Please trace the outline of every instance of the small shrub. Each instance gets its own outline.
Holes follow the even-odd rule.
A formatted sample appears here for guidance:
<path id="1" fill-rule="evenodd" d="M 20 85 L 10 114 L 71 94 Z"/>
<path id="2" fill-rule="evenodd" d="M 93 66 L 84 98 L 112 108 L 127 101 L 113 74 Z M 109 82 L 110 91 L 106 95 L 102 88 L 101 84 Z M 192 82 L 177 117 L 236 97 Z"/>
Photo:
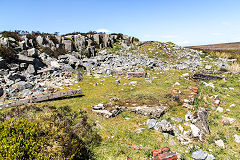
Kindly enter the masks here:
<path id="1" fill-rule="evenodd" d="M 53 51 L 54 50 L 52 50 L 48 47 L 44 47 L 43 49 L 42 47 L 42 52 L 43 52 L 52 57 L 57 58 L 58 58 L 59 55 L 63 55 L 68 53 L 67 52 L 65 49 L 61 49 L 59 48 Z"/>
<path id="2" fill-rule="evenodd" d="M 222 139 L 224 143 L 227 143 L 227 139 L 224 133 L 220 131 L 217 133 L 220 139 Z"/>
<path id="3" fill-rule="evenodd" d="M 47 133 L 41 129 L 38 123 L 27 120 L 21 119 L 23 120 L 17 120 L 11 119 L 0 123 L 0 159 L 33 159 L 38 157 L 42 157 L 43 159 L 52 157 L 51 156 L 51 154 L 47 155 L 43 155 L 45 154 L 40 152 L 44 148 L 41 148 L 41 144 L 43 146 L 45 142 L 46 144 L 45 136 Z"/>
<path id="4" fill-rule="evenodd" d="M 0 130 L 0 159 L 81 159 L 94 159 L 93 155 L 90 149 L 93 145 L 97 145 L 100 141 L 100 137 L 92 128 L 92 124 L 88 122 L 88 119 L 84 111 L 74 112 L 67 106 L 60 107 L 59 109 L 53 106 L 44 106 L 40 108 L 34 105 L 32 106 L 26 106 L 22 108 L 15 108 L 1 116 Z M 11 120 L 8 120 L 10 116 Z"/>
<path id="5" fill-rule="evenodd" d="M 8 47 L 0 46 L 0 57 L 3 57 L 5 59 L 11 59 L 9 60 L 15 59 L 16 55 L 17 54 L 15 50 L 14 50 L 10 47 Z"/>
<path id="6" fill-rule="evenodd" d="M 17 32 L 4 31 L 0 33 L 2 34 L 2 36 L 6 38 L 11 37 L 15 39 L 16 41 L 20 41 L 21 39 L 20 34 Z"/>
<path id="7" fill-rule="evenodd" d="M 210 144 L 214 144 L 215 142 L 215 141 L 214 137 L 209 137 L 208 140 L 209 145 Z"/>
<path id="8" fill-rule="evenodd" d="M 59 44 L 59 43 L 55 36 L 53 35 L 49 35 L 49 39 L 52 41 L 53 41 L 54 44 Z"/>

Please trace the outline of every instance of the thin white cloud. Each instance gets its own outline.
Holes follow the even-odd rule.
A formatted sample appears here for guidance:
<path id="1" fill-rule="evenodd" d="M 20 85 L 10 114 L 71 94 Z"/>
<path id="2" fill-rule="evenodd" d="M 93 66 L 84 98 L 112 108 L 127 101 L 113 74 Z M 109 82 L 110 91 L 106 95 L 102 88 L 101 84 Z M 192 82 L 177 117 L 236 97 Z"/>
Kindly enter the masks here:
<path id="1" fill-rule="evenodd" d="M 184 41 L 179 41 L 175 43 L 178 45 L 183 46 L 192 45 L 194 43 L 191 43 L 191 42 L 187 40 L 182 40 Z"/>
<path id="2" fill-rule="evenodd" d="M 149 34 L 146 34 L 142 36 L 145 38 L 152 38 L 153 36 Z"/>
<path id="3" fill-rule="evenodd" d="M 171 39 L 179 37 L 179 35 L 163 35 L 162 38 L 166 38 Z"/>
<path id="4" fill-rule="evenodd" d="M 225 26 L 231 26 L 232 24 L 231 23 L 226 21 L 222 21 L 221 24 Z"/>
<path id="5" fill-rule="evenodd" d="M 113 31 L 107 29 L 101 28 L 102 29 L 97 29 L 96 32 L 103 32 L 108 33 Z"/>
<path id="6" fill-rule="evenodd" d="M 218 32 L 214 32 L 210 34 L 214 36 L 220 36 L 224 34 L 219 32 Z"/>

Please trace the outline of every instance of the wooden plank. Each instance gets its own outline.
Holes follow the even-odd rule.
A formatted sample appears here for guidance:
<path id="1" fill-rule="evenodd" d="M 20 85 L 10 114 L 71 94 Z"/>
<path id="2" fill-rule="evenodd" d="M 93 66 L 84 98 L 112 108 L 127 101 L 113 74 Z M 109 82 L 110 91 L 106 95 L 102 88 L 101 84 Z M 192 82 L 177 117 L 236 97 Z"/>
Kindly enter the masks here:
<path id="1" fill-rule="evenodd" d="M 133 72 L 129 71 L 128 73 L 127 71 L 127 76 L 130 76 L 140 78 L 146 78 L 147 74 L 146 72 Z"/>
<path id="2" fill-rule="evenodd" d="M 1 105 L 0 104 L 0 109 L 2 108 L 6 108 L 10 107 L 19 106 L 29 103 L 33 103 L 40 102 L 48 100 L 50 100 L 62 97 L 74 95 L 83 93 L 81 89 L 75 89 L 77 90 L 72 90 L 61 92 L 54 93 L 46 95 L 36 96 L 34 96 L 30 98 L 16 101 Z"/>

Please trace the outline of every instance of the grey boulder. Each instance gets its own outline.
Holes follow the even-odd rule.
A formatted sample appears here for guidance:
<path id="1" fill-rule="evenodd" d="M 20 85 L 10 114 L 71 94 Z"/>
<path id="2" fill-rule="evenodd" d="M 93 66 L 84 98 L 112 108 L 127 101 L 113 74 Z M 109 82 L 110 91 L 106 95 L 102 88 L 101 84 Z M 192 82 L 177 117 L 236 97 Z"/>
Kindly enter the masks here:
<path id="1" fill-rule="evenodd" d="M 192 158 L 199 160 L 203 160 L 207 158 L 208 154 L 208 153 L 201 150 L 199 150 L 192 153 Z"/>

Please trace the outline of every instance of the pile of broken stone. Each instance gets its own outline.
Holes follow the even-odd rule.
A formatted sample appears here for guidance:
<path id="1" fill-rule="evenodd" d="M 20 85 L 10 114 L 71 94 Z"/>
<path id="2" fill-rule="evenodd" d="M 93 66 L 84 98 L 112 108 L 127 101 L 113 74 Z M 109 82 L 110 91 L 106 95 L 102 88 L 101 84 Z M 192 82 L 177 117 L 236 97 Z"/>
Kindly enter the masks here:
<path id="1" fill-rule="evenodd" d="M 97 53 L 95 48 L 102 48 L 111 47 L 113 44 L 118 42 L 127 47 L 133 43 L 134 39 L 133 37 L 129 37 L 121 34 L 113 34 L 97 33 L 95 34 L 76 34 L 63 36 L 55 35 L 39 35 L 34 38 L 24 35 L 19 35 L 21 40 L 18 41 L 11 37 L 5 38 L 0 33 L 0 47 L 4 47 L 11 48 L 15 53 L 15 57 L 7 58 L 0 57 L 0 87 L 4 88 L 6 95 L 6 99 L 14 99 L 25 98 L 31 95 L 39 95 L 48 93 L 50 91 L 63 88 L 77 82 L 75 78 L 70 76 L 79 68 L 87 69 L 91 70 L 93 65 L 98 65 L 98 61 L 97 58 L 92 59 L 89 57 L 94 57 Z M 57 49 L 64 49 L 68 54 L 60 55 L 57 57 L 52 57 L 41 50 L 44 48 L 48 48 L 53 51 Z M 50 37 L 54 36 L 54 40 Z M 86 51 L 86 55 L 82 54 Z M 83 56 L 87 57 L 85 60 Z M 108 59 L 111 59 L 109 55 Z"/>
<path id="2" fill-rule="evenodd" d="M 13 99 L 24 98 L 30 95 L 35 95 L 44 94 L 53 88 L 54 89 L 63 89 L 63 87 L 71 85 L 76 82 L 75 78 L 70 76 L 77 70 L 81 68 L 87 70 L 88 75 L 91 75 L 97 77 L 102 74 L 106 74 L 110 76 L 114 74 L 123 74 L 127 71 L 139 71 L 141 72 L 148 68 L 163 70 L 176 69 L 185 69 L 190 71 L 203 67 L 203 61 L 201 57 L 202 52 L 197 51 L 187 48 L 183 48 L 173 44 L 163 43 L 157 47 L 163 48 L 170 54 L 179 53 L 175 56 L 186 57 L 186 61 L 177 61 L 176 64 L 171 64 L 158 58 L 150 58 L 146 56 L 134 54 L 137 50 L 128 51 L 135 44 L 134 37 L 130 37 L 120 34 L 114 34 L 96 33 L 94 34 L 74 34 L 59 36 L 61 35 L 38 35 L 34 38 L 22 34 L 18 41 L 11 37 L 5 38 L 0 33 L 0 46 L 8 47 L 11 48 L 17 52 L 14 59 L 4 59 L 0 56 L 0 86 L 4 86 L 7 99 Z M 43 52 L 43 48 L 48 48 L 53 51 L 57 49 L 62 49 L 68 53 L 57 57 L 50 57 L 47 53 Z M 110 47 L 116 43 L 121 44 L 122 48 L 117 55 L 110 52 L 105 48 Z"/>

